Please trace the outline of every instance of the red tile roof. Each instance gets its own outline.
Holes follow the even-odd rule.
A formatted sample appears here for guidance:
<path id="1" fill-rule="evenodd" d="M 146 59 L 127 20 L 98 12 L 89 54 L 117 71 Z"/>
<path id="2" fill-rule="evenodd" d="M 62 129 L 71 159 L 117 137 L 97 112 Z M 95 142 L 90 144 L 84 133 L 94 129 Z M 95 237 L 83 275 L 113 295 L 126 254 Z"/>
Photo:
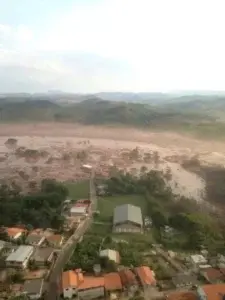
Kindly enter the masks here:
<path id="1" fill-rule="evenodd" d="M 119 270 L 119 274 L 121 279 L 122 284 L 126 286 L 126 285 L 130 285 L 137 284 L 136 278 L 134 274 L 131 270 L 127 269 L 125 269 L 120 271 Z"/>
<path id="2" fill-rule="evenodd" d="M 84 281 L 79 284 L 78 289 L 79 290 L 89 289 L 91 288 L 104 287 L 104 277 L 85 276 L 83 277 Z"/>
<path id="3" fill-rule="evenodd" d="M 208 284 L 210 285 L 205 285 L 201 287 L 205 293 L 207 297 L 207 300 L 222 300 L 222 299 L 221 295 L 225 294 L 225 284 Z"/>
<path id="4" fill-rule="evenodd" d="M 105 285 L 106 290 L 110 291 L 117 290 L 122 290 L 122 285 L 120 277 L 118 273 L 114 272 L 110 273 L 104 275 Z"/>
<path id="5" fill-rule="evenodd" d="M 144 266 L 139 267 L 135 268 L 135 270 L 140 280 L 142 285 L 155 285 L 156 283 L 156 282 L 153 272 L 149 269 L 151 268 Z"/>
<path id="6" fill-rule="evenodd" d="M 210 282 L 216 280 L 220 280 L 220 279 L 222 280 L 224 276 L 218 269 L 212 268 L 208 268 L 202 271 L 203 274 Z"/>
<path id="7" fill-rule="evenodd" d="M 193 292 L 176 292 L 169 294 L 167 300 L 198 300 L 197 295 Z"/>
<path id="8" fill-rule="evenodd" d="M 72 286 L 73 287 L 77 287 L 78 282 L 77 278 L 77 274 L 73 271 L 65 271 L 67 272 L 63 272 L 62 279 L 62 288 L 64 289 L 68 288 Z"/>
<path id="9" fill-rule="evenodd" d="M 19 228 L 13 227 L 11 228 L 6 228 L 6 231 L 9 237 L 13 238 L 14 237 L 19 233 L 21 233 L 21 234 L 25 232 L 26 232 L 26 230 Z"/>

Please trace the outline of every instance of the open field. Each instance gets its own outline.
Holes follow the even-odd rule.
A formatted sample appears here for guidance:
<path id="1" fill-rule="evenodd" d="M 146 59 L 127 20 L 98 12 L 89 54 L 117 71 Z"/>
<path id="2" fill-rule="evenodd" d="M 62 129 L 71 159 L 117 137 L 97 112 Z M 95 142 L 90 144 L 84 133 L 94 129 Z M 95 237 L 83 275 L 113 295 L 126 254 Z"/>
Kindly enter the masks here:
<path id="1" fill-rule="evenodd" d="M 75 182 L 70 182 L 66 183 L 66 187 L 67 187 L 69 192 L 69 196 L 72 200 L 87 199 L 88 199 L 89 195 L 89 181 L 80 181 L 80 182 L 73 183 Z"/>
<path id="2" fill-rule="evenodd" d="M 127 195 L 125 196 L 121 196 L 99 197 L 98 202 L 98 210 L 100 211 L 99 220 L 105 221 L 108 222 L 112 222 L 113 212 L 115 207 L 119 205 L 126 204 L 130 204 L 141 207 L 142 212 L 143 216 L 146 210 L 146 203 L 145 199 L 141 196 L 137 195 Z"/>

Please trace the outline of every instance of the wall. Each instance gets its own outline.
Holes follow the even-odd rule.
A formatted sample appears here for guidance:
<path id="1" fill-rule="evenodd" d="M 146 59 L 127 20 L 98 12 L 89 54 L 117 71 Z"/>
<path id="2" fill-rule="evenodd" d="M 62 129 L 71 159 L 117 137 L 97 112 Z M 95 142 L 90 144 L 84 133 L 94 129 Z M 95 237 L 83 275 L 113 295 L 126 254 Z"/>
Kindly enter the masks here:
<path id="1" fill-rule="evenodd" d="M 125 224 L 121 224 L 114 226 L 113 231 L 116 232 L 142 232 L 142 231 L 141 227 L 135 225 L 131 223 L 123 223 Z"/>
<path id="2" fill-rule="evenodd" d="M 68 298 L 71 299 L 75 294 L 76 296 L 77 292 L 76 287 L 72 288 L 71 287 L 63 290 L 63 294 L 64 298 Z"/>
<path id="3" fill-rule="evenodd" d="M 78 295 L 80 298 L 81 299 L 92 299 L 104 296 L 104 287 L 100 287 L 92 289 L 80 290 L 78 291 Z"/>

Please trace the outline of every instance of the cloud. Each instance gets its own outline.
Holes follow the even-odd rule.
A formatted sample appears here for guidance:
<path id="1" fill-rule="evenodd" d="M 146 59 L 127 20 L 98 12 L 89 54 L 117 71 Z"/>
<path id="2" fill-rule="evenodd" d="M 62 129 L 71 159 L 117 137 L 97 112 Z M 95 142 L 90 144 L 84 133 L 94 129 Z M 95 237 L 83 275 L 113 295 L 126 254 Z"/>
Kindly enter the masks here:
<path id="1" fill-rule="evenodd" d="M 35 81 L 43 82 L 43 77 L 49 85 L 57 84 L 54 88 L 66 89 L 83 91 L 104 90 L 129 90 L 139 91 L 185 89 L 224 89 L 224 81 L 225 61 L 224 57 L 225 45 L 223 38 L 223 29 L 225 25 L 223 14 L 225 7 L 224 0 L 104 0 L 94 1 L 74 1 L 74 6 L 69 10 L 63 9 L 60 13 L 54 13 L 54 5 L 45 27 L 40 22 L 35 28 L 35 23 L 27 24 L 25 19 L 23 24 L 0 24 L 0 66 L 24 67 L 27 72 L 21 72 L 21 76 L 28 76 L 27 70 L 35 69 Z M 41 73 L 37 77 L 37 70 Z"/>

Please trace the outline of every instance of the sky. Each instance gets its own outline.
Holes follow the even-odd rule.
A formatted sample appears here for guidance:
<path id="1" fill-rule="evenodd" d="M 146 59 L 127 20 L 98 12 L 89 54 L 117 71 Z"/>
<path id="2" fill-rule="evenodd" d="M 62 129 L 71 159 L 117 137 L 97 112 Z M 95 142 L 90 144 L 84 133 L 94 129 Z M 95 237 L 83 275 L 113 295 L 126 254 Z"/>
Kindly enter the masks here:
<path id="1" fill-rule="evenodd" d="M 89 93 L 107 91 L 138 92 L 192 90 L 225 90 L 225 41 L 224 36 L 225 20 L 224 16 L 225 6 L 225 0 L 0 0 L 0 92 L 44 92 L 50 90 L 59 90 L 68 92 Z"/>

